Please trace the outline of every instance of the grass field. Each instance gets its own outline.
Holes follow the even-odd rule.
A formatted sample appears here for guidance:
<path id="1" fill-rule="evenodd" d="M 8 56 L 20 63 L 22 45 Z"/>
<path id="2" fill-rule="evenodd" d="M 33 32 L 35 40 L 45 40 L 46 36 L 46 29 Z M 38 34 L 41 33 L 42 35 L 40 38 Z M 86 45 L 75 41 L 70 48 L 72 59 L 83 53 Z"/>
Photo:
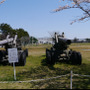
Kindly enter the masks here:
<path id="1" fill-rule="evenodd" d="M 29 46 L 28 48 L 29 52 L 29 56 L 27 57 L 27 61 L 25 66 L 24 67 L 18 66 L 16 67 L 16 71 L 17 81 L 26 81 L 30 80 L 43 79 L 53 77 L 55 77 L 60 75 L 64 75 L 70 73 L 71 69 L 74 73 L 79 74 L 86 75 L 90 75 L 90 50 L 89 52 L 90 47 L 90 43 L 73 43 L 75 44 L 71 44 L 70 47 L 73 51 L 74 50 L 81 52 L 82 56 L 82 65 L 72 65 L 65 63 L 61 63 L 59 62 L 54 65 L 55 66 L 50 66 L 46 64 L 45 59 L 46 58 L 45 54 L 46 48 L 50 48 L 52 46 L 50 45 L 45 45 L 33 46 Z M 57 78 L 59 79 L 54 79 L 50 80 L 42 81 L 27 83 L 10 83 L 4 84 L 6 83 L 0 83 L 0 89 L 70 89 L 70 78 L 68 75 L 67 77 Z M 73 77 L 73 89 L 90 89 L 90 78 L 84 77 L 75 77 L 77 76 Z M 13 75 L 13 67 L 8 65 L 6 66 L 0 65 L 0 81 L 12 81 L 14 80 Z"/>

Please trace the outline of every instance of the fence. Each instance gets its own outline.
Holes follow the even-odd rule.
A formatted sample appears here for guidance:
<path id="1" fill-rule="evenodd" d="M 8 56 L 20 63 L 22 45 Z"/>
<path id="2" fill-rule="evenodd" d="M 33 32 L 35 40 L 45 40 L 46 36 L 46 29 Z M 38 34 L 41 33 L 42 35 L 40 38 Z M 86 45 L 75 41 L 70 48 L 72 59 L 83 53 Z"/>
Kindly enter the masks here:
<path id="1" fill-rule="evenodd" d="M 70 71 L 70 73 L 65 75 L 61 75 L 56 77 L 54 77 L 43 79 L 32 80 L 26 81 L 1 81 L 0 83 L 28 83 L 41 81 L 48 80 L 55 79 L 63 77 L 70 76 L 70 89 L 74 89 L 72 88 L 73 86 L 73 81 L 72 83 L 73 77 L 73 76 L 77 76 L 86 77 L 90 77 L 90 75 L 84 75 L 78 74 L 74 74 L 73 71 Z"/>

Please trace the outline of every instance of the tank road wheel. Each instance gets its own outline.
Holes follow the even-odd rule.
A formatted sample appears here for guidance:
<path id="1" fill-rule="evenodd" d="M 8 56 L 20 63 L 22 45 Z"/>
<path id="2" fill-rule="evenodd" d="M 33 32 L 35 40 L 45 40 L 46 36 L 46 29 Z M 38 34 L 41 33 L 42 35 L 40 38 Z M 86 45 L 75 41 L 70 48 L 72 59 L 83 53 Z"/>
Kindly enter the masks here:
<path id="1" fill-rule="evenodd" d="M 81 52 L 77 52 L 77 60 L 78 58 L 77 64 L 81 65 L 82 61 L 82 57 L 80 53 Z"/>
<path id="2" fill-rule="evenodd" d="M 51 64 L 51 54 L 50 50 L 46 49 L 46 58 L 47 62 L 46 60 L 47 64 Z"/>
<path id="3" fill-rule="evenodd" d="M 73 65 L 77 64 L 81 65 L 82 59 L 81 54 L 79 52 L 73 51 L 70 57 L 71 64 L 73 64 Z"/>
<path id="4" fill-rule="evenodd" d="M 6 55 L 6 51 L 2 50 L 0 50 L 0 64 L 5 65 L 9 64 L 8 61 L 7 59 L 7 61 L 3 61 L 3 57 L 7 56 Z"/>
<path id="5" fill-rule="evenodd" d="M 47 64 L 54 65 L 55 63 L 55 59 L 54 52 L 50 50 L 46 49 L 46 56 Z"/>
<path id="6" fill-rule="evenodd" d="M 54 51 L 51 51 L 51 64 L 54 65 L 55 63 L 55 55 Z"/>
<path id="7" fill-rule="evenodd" d="M 72 53 L 70 57 L 71 64 L 75 65 L 76 63 L 77 65 L 77 53 L 74 51 L 72 51 Z"/>
<path id="8" fill-rule="evenodd" d="M 26 52 L 22 52 L 20 55 L 19 62 L 15 64 L 17 65 L 15 66 L 25 66 L 26 62 Z"/>
<path id="9" fill-rule="evenodd" d="M 28 58 L 28 49 L 24 50 L 25 53 L 26 51 L 26 55 Z"/>
<path id="10" fill-rule="evenodd" d="M 1 49 L 0 51 L 0 61 L 2 61 L 3 57 L 3 53 Z"/>
<path id="11" fill-rule="evenodd" d="M 24 52 L 22 52 L 21 57 L 21 65 L 24 66 L 25 66 L 26 62 L 26 53 Z"/>

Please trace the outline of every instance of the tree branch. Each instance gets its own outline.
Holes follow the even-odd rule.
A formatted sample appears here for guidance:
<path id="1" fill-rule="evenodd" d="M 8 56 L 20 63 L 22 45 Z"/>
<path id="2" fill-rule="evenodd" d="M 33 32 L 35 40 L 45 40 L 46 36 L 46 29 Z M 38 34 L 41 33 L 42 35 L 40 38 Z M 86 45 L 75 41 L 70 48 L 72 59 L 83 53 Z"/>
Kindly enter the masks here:
<path id="1" fill-rule="evenodd" d="M 57 9 L 53 10 L 55 12 L 61 11 L 66 9 L 77 8 L 81 9 L 83 12 L 86 12 L 82 14 L 84 14 L 83 18 L 81 15 L 81 18 L 77 20 L 72 21 L 71 24 L 78 21 L 82 21 L 90 17 L 90 8 L 89 3 L 90 5 L 90 0 L 67 0 L 68 1 L 71 1 L 67 3 L 69 3 L 70 4 L 68 5 L 61 6 Z M 61 0 L 62 1 L 64 2 L 64 1 L 66 2 L 65 3 L 67 2 L 65 1 L 65 0 Z M 70 3 L 71 2 L 71 4 Z"/>
<path id="2" fill-rule="evenodd" d="M 7 0 L 2 0 L 0 3 L 1 4 Z"/>

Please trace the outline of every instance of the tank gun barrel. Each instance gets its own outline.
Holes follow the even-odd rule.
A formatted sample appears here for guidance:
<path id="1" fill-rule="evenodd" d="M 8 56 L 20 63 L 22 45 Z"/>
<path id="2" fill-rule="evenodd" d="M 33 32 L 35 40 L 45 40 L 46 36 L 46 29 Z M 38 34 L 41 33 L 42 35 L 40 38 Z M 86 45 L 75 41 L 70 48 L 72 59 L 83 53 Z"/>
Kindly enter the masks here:
<path id="1" fill-rule="evenodd" d="M 7 35 L 6 39 L 5 39 L 1 41 L 0 40 L 0 45 L 7 44 L 8 43 L 10 43 L 13 42 L 11 43 L 16 44 L 17 36 L 16 34 L 14 38 L 10 38 L 9 39 L 10 35 Z"/>
<path id="2" fill-rule="evenodd" d="M 61 42 L 60 41 L 64 42 L 68 45 L 72 44 L 71 43 L 71 40 L 66 38 L 61 37 L 57 39 L 60 39 L 57 41 Z"/>
<path id="3" fill-rule="evenodd" d="M 7 39 L 0 41 L 0 45 L 6 44 L 12 42 L 13 40 L 13 38 L 9 38 L 11 39 Z"/>
<path id="4" fill-rule="evenodd" d="M 61 34 L 63 35 L 58 35 L 55 31 L 55 43 L 60 43 L 58 42 L 67 43 L 65 44 L 70 45 L 71 44 L 71 40 L 66 38 L 64 38 L 64 33 Z"/>

